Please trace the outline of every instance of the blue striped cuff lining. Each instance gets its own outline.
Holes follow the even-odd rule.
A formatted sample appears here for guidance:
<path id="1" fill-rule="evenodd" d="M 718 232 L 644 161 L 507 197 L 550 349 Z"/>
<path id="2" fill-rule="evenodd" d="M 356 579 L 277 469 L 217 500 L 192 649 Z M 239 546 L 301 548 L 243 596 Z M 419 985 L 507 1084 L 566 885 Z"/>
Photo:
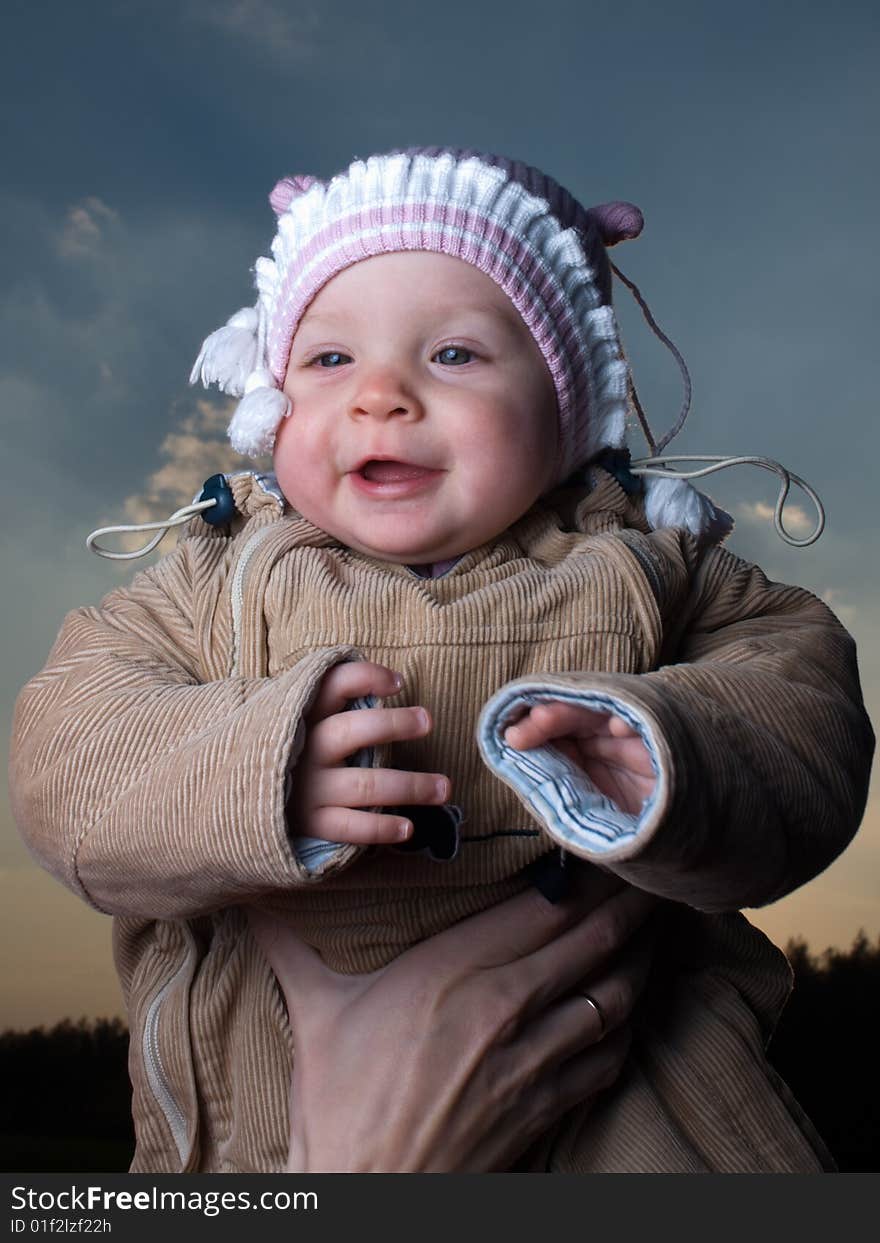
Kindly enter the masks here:
<path id="1" fill-rule="evenodd" d="M 516 687 L 500 689 L 484 706 L 477 727 L 477 741 L 485 763 L 503 780 L 520 795 L 556 842 L 580 855 L 605 856 L 633 853 L 633 846 L 651 820 L 653 810 L 665 793 L 665 779 L 650 724 L 630 705 L 604 692 L 572 689 L 544 683 L 525 685 L 521 682 Z M 503 732 L 527 707 L 552 700 L 620 716 L 637 731 L 648 748 L 657 780 L 652 794 L 643 804 L 640 815 L 627 814 L 596 788 L 587 775 L 552 744 L 522 752 L 504 743 Z"/>

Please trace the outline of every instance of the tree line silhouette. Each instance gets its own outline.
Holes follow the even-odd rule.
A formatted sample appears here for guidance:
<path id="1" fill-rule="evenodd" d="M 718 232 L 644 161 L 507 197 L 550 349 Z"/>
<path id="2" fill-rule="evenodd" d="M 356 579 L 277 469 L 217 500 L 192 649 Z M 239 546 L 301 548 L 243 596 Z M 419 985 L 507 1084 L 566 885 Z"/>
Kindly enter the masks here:
<path id="1" fill-rule="evenodd" d="M 880 1172 L 880 1122 L 877 1088 L 877 1037 L 880 1030 L 880 936 L 873 945 L 861 931 L 848 951 L 829 949 L 816 957 L 802 938 L 790 941 L 785 949 L 795 973 L 795 990 L 770 1044 L 769 1059 L 789 1085 L 830 1148 L 842 1172 Z M 134 1140 L 130 1114 L 131 1093 L 127 1072 L 128 1030 L 119 1019 L 63 1021 L 48 1030 L 6 1031 L 0 1035 L 0 1074 L 3 1086 L 3 1117 L 0 1123 L 0 1162 L 6 1171 L 126 1171 L 133 1155 Z"/>

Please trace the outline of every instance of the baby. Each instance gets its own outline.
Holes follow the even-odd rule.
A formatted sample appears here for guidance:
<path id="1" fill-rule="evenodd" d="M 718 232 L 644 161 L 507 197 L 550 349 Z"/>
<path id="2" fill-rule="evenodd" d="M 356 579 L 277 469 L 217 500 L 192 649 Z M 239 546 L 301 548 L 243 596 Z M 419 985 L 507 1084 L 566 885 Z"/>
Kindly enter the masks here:
<path id="1" fill-rule="evenodd" d="M 682 480 L 634 478 L 624 448 L 631 381 L 614 320 L 607 246 L 640 232 L 641 214 L 627 203 L 586 210 L 542 172 L 501 158 L 430 148 L 357 161 L 330 182 L 285 178 L 270 197 L 280 223 L 271 256 L 256 261 L 258 301 L 205 341 L 194 374 L 242 397 L 229 429 L 233 447 L 252 456 L 273 452 L 274 475 L 252 472 L 214 479 L 176 550 L 101 603 L 69 614 L 46 667 L 19 697 L 11 766 L 14 814 L 32 849 L 55 874 L 96 908 L 114 914 L 115 957 L 129 1009 L 137 1171 L 280 1170 L 285 1163 L 290 1052 L 284 1003 L 243 911 L 254 902 L 278 914 L 338 971 L 371 972 L 417 941 L 522 889 L 536 872 L 551 897 L 577 859 L 666 899 L 653 991 L 642 1010 L 627 1071 L 599 1107 L 575 1111 L 531 1152 L 529 1169 L 560 1171 L 813 1171 L 831 1167 L 827 1151 L 765 1062 L 763 1049 L 790 986 L 785 960 L 737 911 L 774 900 L 817 874 L 846 846 L 862 815 L 874 739 L 861 702 L 853 642 L 827 607 L 803 589 L 776 584 L 719 545 L 730 521 Z"/>
<path id="2" fill-rule="evenodd" d="M 318 293 L 299 322 L 282 388 L 297 416 L 283 420 L 274 445 L 275 475 L 287 502 L 312 524 L 372 559 L 396 563 L 414 562 L 434 576 L 510 527 L 549 489 L 558 461 L 555 391 L 539 348 L 507 296 L 485 273 L 455 257 L 432 253 L 376 255 L 342 271 Z M 411 835 L 413 823 L 394 816 L 350 810 L 371 804 L 446 804 L 451 784 L 443 774 L 376 771 L 370 776 L 339 765 L 359 747 L 425 736 L 430 720 L 422 706 L 338 716 L 311 731 L 293 781 L 293 821 L 301 832 L 337 842 L 395 843 Z M 655 783 L 650 754 L 625 720 L 576 706 L 547 703 L 505 733 L 507 743 L 527 747 L 555 737 L 581 740 L 581 766 L 606 794 L 623 793 L 626 812 L 638 812 Z M 390 670 L 362 668 L 363 692 L 385 697 L 399 688 Z M 324 689 L 331 696 L 332 673 L 325 678 Z M 333 342 L 345 342 L 345 350 L 327 348 Z"/>

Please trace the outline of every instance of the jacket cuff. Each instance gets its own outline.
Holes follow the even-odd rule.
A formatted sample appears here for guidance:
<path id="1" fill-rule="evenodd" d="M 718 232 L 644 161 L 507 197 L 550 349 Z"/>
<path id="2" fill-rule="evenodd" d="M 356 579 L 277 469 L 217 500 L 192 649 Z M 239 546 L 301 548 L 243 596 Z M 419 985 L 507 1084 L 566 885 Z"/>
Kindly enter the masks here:
<path id="1" fill-rule="evenodd" d="M 355 649 L 341 646 L 315 651 L 272 678 L 238 679 L 165 689 L 165 697 L 188 708 L 189 731 L 150 759 L 149 782 L 132 780 L 82 837 L 76 855 L 76 876 L 90 903 L 110 913 L 158 918 L 187 918 L 329 878 L 362 854 L 365 847 L 349 843 L 337 844 L 306 861 L 291 845 L 296 829 L 288 824 L 285 803 L 287 773 L 302 752 L 306 734 L 305 721 L 323 676 L 336 662 L 360 659 Z M 156 824 L 162 827 L 161 847 L 157 849 Z"/>
<path id="2" fill-rule="evenodd" d="M 672 755 L 657 717 L 630 692 L 620 688 L 621 675 L 547 675 L 519 679 L 505 685 L 484 705 L 477 726 L 477 741 L 484 763 L 515 792 L 529 811 L 541 822 L 553 840 L 573 854 L 596 863 L 611 863 L 639 856 L 661 826 L 670 806 L 673 787 Z M 636 730 L 648 749 L 656 778 L 655 787 L 637 815 L 623 811 L 594 785 L 587 774 L 552 744 L 521 751 L 504 742 L 504 730 L 523 714 L 523 709 L 549 701 L 562 702 L 620 717 Z"/>

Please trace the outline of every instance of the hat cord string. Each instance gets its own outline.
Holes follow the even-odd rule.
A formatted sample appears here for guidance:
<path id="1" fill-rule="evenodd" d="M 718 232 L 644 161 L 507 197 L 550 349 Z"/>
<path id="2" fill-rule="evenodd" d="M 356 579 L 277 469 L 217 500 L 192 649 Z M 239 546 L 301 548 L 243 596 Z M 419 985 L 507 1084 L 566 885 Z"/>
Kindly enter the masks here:
<path id="1" fill-rule="evenodd" d="M 819 539 L 825 526 L 825 511 L 819 496 L 804 480 L 772 459 L 757 456 L 663 455 L 662 451 L 681 430 L 689 413 L 692 395 L 692 382 L 683 356 L 668 336 L 660 329 L 638 287 L 609 260 L 612 270 L 631 292 L 638 303 L 650 328 L 672 353 L 681 369 L 685 392 L 683 404 L 676 423 L 659 442 L 655 441 L 628 368 L 630 394 L 643 431 L 653 456 L 631 461 L 630 474 L 685 479 L 698 478 L 733 465 L 754 464 L 777 474 L 781 480 L 773 520 L 779 537 L 792 546 L 805 547 Z M 163 521 L 102 527 L 90 533 L 85 545 L 99 556 L 116 560 L 131 560 L 144 556 L 157 547 L 169 529 L 187 522 L 194 516 L 215 505 L 217 500 L 211 498 L 184 506 Z M 805 538 L 797 539 L 786 530 L 781 515 L 793 481 L 812 499 L 818 515 L 814 530 Z M 115 552 L 101 546 L 97 541 L 102 535 L 154 531 L 156 535 L 141 548 L 128 552 Z M 666 464 L 670 462 L 709 462 L 713 465 L 685 472 L 673 470 Z"/>
<path id="2" fill-rule="evenodd" d="M 630 395 L 644 434 L 653 454 L 659 454 L 681 430 L 689 414 L 692 396 L 692 381 L 685 361 L 681 353 L 672 341 L 659 327 L 637 285 L 622 273 L 614 263 L 609 260 L 612 270 L 630 291 L 640 307 L 651 330 L 666 346 L 674 356 L 681 372 L 685 390 L 683 404 L 676 423 L 659 442 L 655 441 L 637 393 L 630 368 L 628 368 L 628 379 Z"/>
<path id="3" fill-rule="evenodd" d="M 689 413 L 692 396 L 691 378 L 682 354 L 668 336 L 661 330 L 636 284 L 623 274 L 617 266 L 609 260 L 611 268 L 636 299 L 650 328 L 672 353 L 680 368 L 684 384 L 684 400 L 676 423 L 659 442 L 655 441 L 632 378 L 632 370 L 628 367 L 628 380 L 630 395 L 643 432 L 653 456 L 631 461 L 630 470 L 633 475 L 649 475 L 685 479 L 698 478 L 733 465 L 754 464 L 777 474 L 780 480 L 773 520 L 778 536 L 793 547 L 805 547 L 819 539 L 825 527 L 825 510 L 816 492 L 801 478 L 774 460 L 759 456 L 663 455 L 663 450 L 681 430 Z M 783 510 L 792 481 L 808 495 L 816 508 L 817 522 L 812 532 L 804 539 L 796 539 L 785 528 L 782 517 Z M 715 463 L 704 468 L 683 472 L 668 468 L 666 463 L 671 461 L 681 462 L 696 461 Z"/>

